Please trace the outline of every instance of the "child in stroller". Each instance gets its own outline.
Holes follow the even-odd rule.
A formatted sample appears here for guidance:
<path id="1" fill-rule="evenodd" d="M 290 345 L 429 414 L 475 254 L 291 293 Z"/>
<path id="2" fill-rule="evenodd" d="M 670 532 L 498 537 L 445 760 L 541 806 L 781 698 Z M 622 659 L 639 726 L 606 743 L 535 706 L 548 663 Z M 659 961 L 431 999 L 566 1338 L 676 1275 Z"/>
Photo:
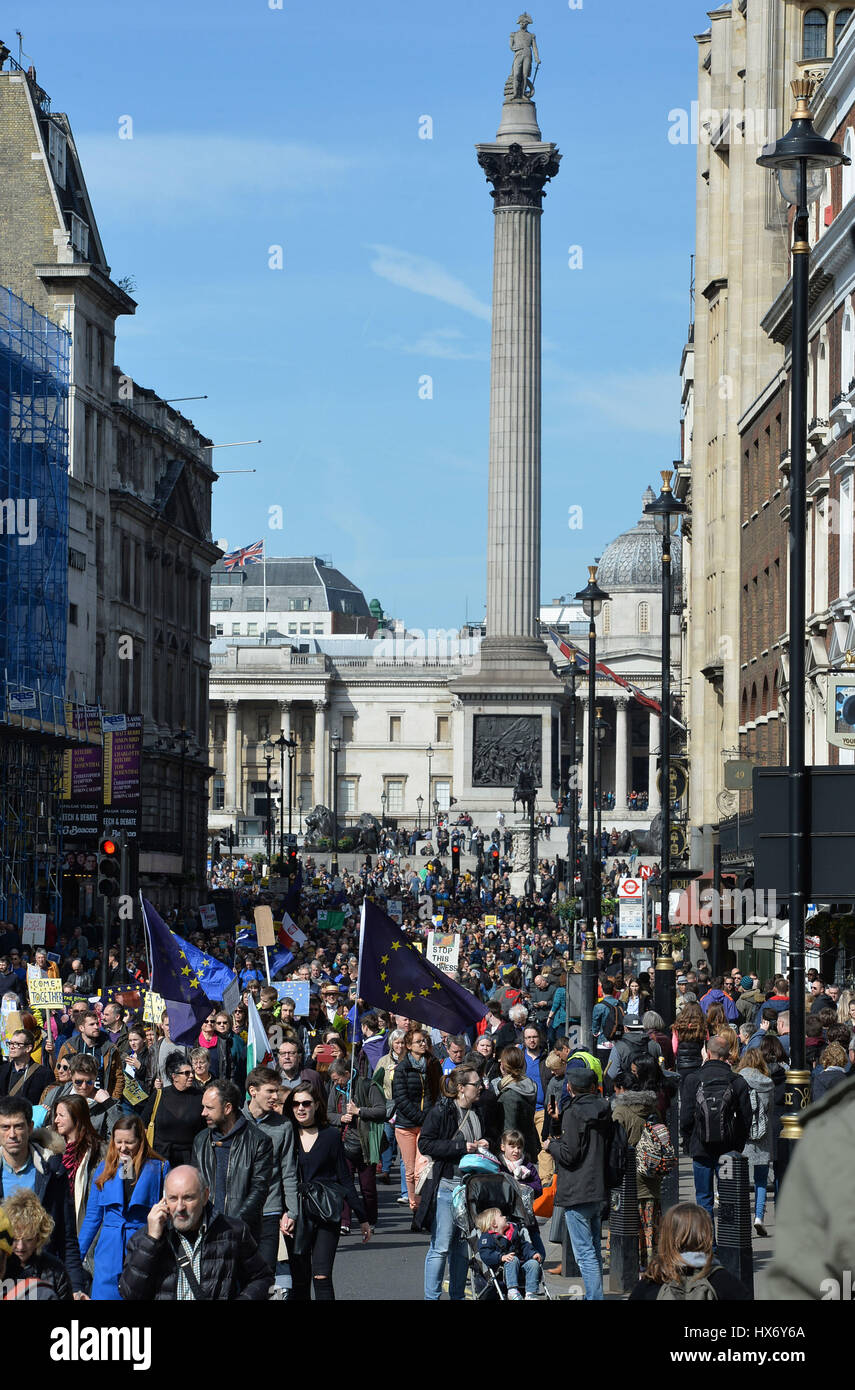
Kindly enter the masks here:
<path id="1" fill-rule="evenodd" d="M 527 1245 L 532 1246 L 531 1231 L 538 1229 L 530 1207 L 530 1193 L 526 1189 L 527 1203 L 520 1187 L 498 1161 L 489 1154 L 465 1155 L 460 1162 L 461 1183 L 454 1191 L 452 1202 L 455 1220 L 466 1240 L 470 1258 L 469 1270 L 474 1299 L 506 1299 L 507 1293 L 502 1275 L 504 1267 L 500 1260 L 496 1271 L 482 1256 L 480 1243 L 483 1232 L 477 1223 L 477 1218 L 484 1213 L 499 1211 L 523 1235 Z M 544 1280 L 540 1286 L 547 1297 L 552 1297 Z"/>
<path id="2" fill-rule="evenodd" d="M 537 1299 L 542 1278 L 541 1256 L 536 1253 L 528 1238 L 528 1231 L 511 1223 L 499 1208 L 490 1208 L 476 1215 L 475 1224 L 481 1234 L 479 1245 L 479 1256 L 485 1266 L 504 1275 L 508 1301 L 520 1301 L 523 1297 L 519 1287 L 520 1275 L 524 1275 L 526 1300 Z"/>

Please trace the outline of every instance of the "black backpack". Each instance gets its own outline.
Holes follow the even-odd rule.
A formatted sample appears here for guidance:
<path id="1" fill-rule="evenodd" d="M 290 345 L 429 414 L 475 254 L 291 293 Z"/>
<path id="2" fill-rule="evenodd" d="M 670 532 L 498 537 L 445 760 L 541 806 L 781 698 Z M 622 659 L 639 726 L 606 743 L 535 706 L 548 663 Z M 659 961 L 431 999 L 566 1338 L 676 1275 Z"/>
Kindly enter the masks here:
<path id="1" fill-rule="evenodd" d="M 611 1189 L 619 1187 L 622 1183 L 626 1173 L 628 1157 L 628 1137 L 624 1126 L 618 1121 L 612 1121 L 611 1129 L 607 1139 L 605 1176 L 607 1186 Z"/>
<path id="2" fill-rule="evenodd" d="M 727 1150 L 734 1146 L 736 1129 L 735 1102 L 733 1079 L 730 1075 L 702 1079 L 697 1091 L 695 1103 L 696 1127 L 697 1133 L 705 1146 Z"/>
<path id="3" fill-rule="evenodd" d="M 638 1038 L 632 1037 L 625 1032 L 622 1041 L 622 1046 L 620 1050 L 622 1054 L 622 1061 L 621 1070 L 625 1075 L 629 1073 L 632 1065 L 650 1057 L 649 1045 L 650 1039 L 646 1034 Z"/>
<path id="4" fill-rule="evenodd" d="M 603 1036 L 609 1041 L 619 1038 L 623 1034 L 624 1020 L 624 1012 L 620 1005 L 613 1004 L 606 1000 L 601 1000 L 609 1012 L 602 1029 Z"/>

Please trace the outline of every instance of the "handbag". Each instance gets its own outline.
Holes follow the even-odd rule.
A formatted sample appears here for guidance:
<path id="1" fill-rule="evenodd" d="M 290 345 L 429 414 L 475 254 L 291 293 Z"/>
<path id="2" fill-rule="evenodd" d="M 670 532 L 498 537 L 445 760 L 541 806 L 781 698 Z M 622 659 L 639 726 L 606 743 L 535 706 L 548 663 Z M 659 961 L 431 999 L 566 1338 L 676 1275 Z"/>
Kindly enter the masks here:
<path id="1" fill-rule="evenodd" d="M 366 1166 L 361 1140 L 355 1125 L 350 1124 L 344 1127 L 343 1140 L 344 1155 L 358 1172 Z"/>
<path id="2" fill-rule="evenodd" d="M 422 1160 L 415 1178 L 414 1190 L 416 1195 L 419 1195 L 432 1177 L 434 1169 L 434 1159 L 421 1153 L 417 1142 L 417 1152 L 416 1163 Z M 455 1132 L 455 1139 L 461 1131 L 466 1121 L 469 1112 L 467 1111 Z"/>
<path id="3" fill-rule="evenodd" d="M 157 1095 L 149 1123 L 146 1129 L 146 1136 L 149 1144 L 153 1149 L 154 1143 L 155 1121 L 159 1105 L 164 1091 L 161 1089 L 157 1091 Z"/>
<path id="4" fill-rule="evenodd" d="M 322 1183 L 313 1180 L 312 1182 L 301 1182 L 299 1190 L 304 1214 L 313 1222 L 340 1225 L 345 1200 L 345 1193 L 341 1185 L 335 1182 Z"/>
<path id="5" fill-rule="evenodd" d="M 542 1193 L 533 1200 L 533 1211 L 535 1216 L 544 1218 L 551 1217 L 553 1213 L 555 1196 L 557 1185 L 557 1175 L 553 1175 L 552 1179 L 543 1188 Z"/>

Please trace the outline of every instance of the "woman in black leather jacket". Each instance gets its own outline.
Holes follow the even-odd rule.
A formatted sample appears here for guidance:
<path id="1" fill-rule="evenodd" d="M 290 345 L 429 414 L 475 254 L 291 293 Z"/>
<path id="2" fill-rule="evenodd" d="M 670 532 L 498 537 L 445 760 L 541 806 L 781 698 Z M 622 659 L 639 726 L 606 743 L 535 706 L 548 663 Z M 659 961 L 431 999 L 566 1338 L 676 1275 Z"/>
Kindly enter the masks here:
<path id="1" fill-rule="evenodd" d="M 405 1171 L 410 1209 L 416 1211 L 418 1204 L 415 1191 L 415 1165 L 419 1135 L 426 1116 L 439 1098 L 442 1074 L 440 1065 L 433 1055 L 429 1033 L 417 1027 L 411 1027 L 406 1035 L 406 1054 L 395 1070 L 393 1081 L 393 1098 L 395 1106 L 395 1134 Z"/>

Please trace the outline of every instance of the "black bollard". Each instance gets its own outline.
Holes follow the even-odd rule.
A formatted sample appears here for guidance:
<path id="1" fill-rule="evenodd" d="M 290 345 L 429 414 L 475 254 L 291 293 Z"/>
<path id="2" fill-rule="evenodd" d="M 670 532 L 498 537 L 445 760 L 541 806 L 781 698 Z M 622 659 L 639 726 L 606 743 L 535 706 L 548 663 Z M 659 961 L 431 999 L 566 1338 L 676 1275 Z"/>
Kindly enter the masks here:
<path id="1" fill-rule="evenodd" d="M 672 1145 L 677 1156 L 678 1161 L 671 1173 L 666 1175 L 662 1180 L 661 1187 L 661 1208 L 663 1212 L 679 1202 L 679 1186 L 680 1178 L 679 1163 L 680 1147 L 679 1124 L 679 1101 L 676 1093 L 670 1103 L 667 1114 L 666 1121 Z"/>
<path id="2" fill-rule="evenodd" d="M 736 1152 L 723 1155 L 718 1164 L 718 1187 L 719 1201 L 716 1257 L 720 1264 L 743 1283 L 753 1293 L 753 1257 L 752 1240 L 753 1234 L 750 1173 L 748 1160 Z"/>
<path id="3" fill-rule="evenodd" d="M 596 935 L 593 930 L 587 930 L 584 939 L 581 976 L 581 1046 L 590 1052 L 593 1048 L 592 1014 L 597 1001 L 598 981 Z"/>
<path id="4" fill-rule="evenodd" d="M 636 1149 L 630 1145 L 627 1154 L 627 1164 L 625 1176 L 620 1186 L 612 1190 L 610 1203 L 609 1292 L 621 1294 L 630 1292 L 639 1280 L 639 1220 L 636 1171 Z"/>

